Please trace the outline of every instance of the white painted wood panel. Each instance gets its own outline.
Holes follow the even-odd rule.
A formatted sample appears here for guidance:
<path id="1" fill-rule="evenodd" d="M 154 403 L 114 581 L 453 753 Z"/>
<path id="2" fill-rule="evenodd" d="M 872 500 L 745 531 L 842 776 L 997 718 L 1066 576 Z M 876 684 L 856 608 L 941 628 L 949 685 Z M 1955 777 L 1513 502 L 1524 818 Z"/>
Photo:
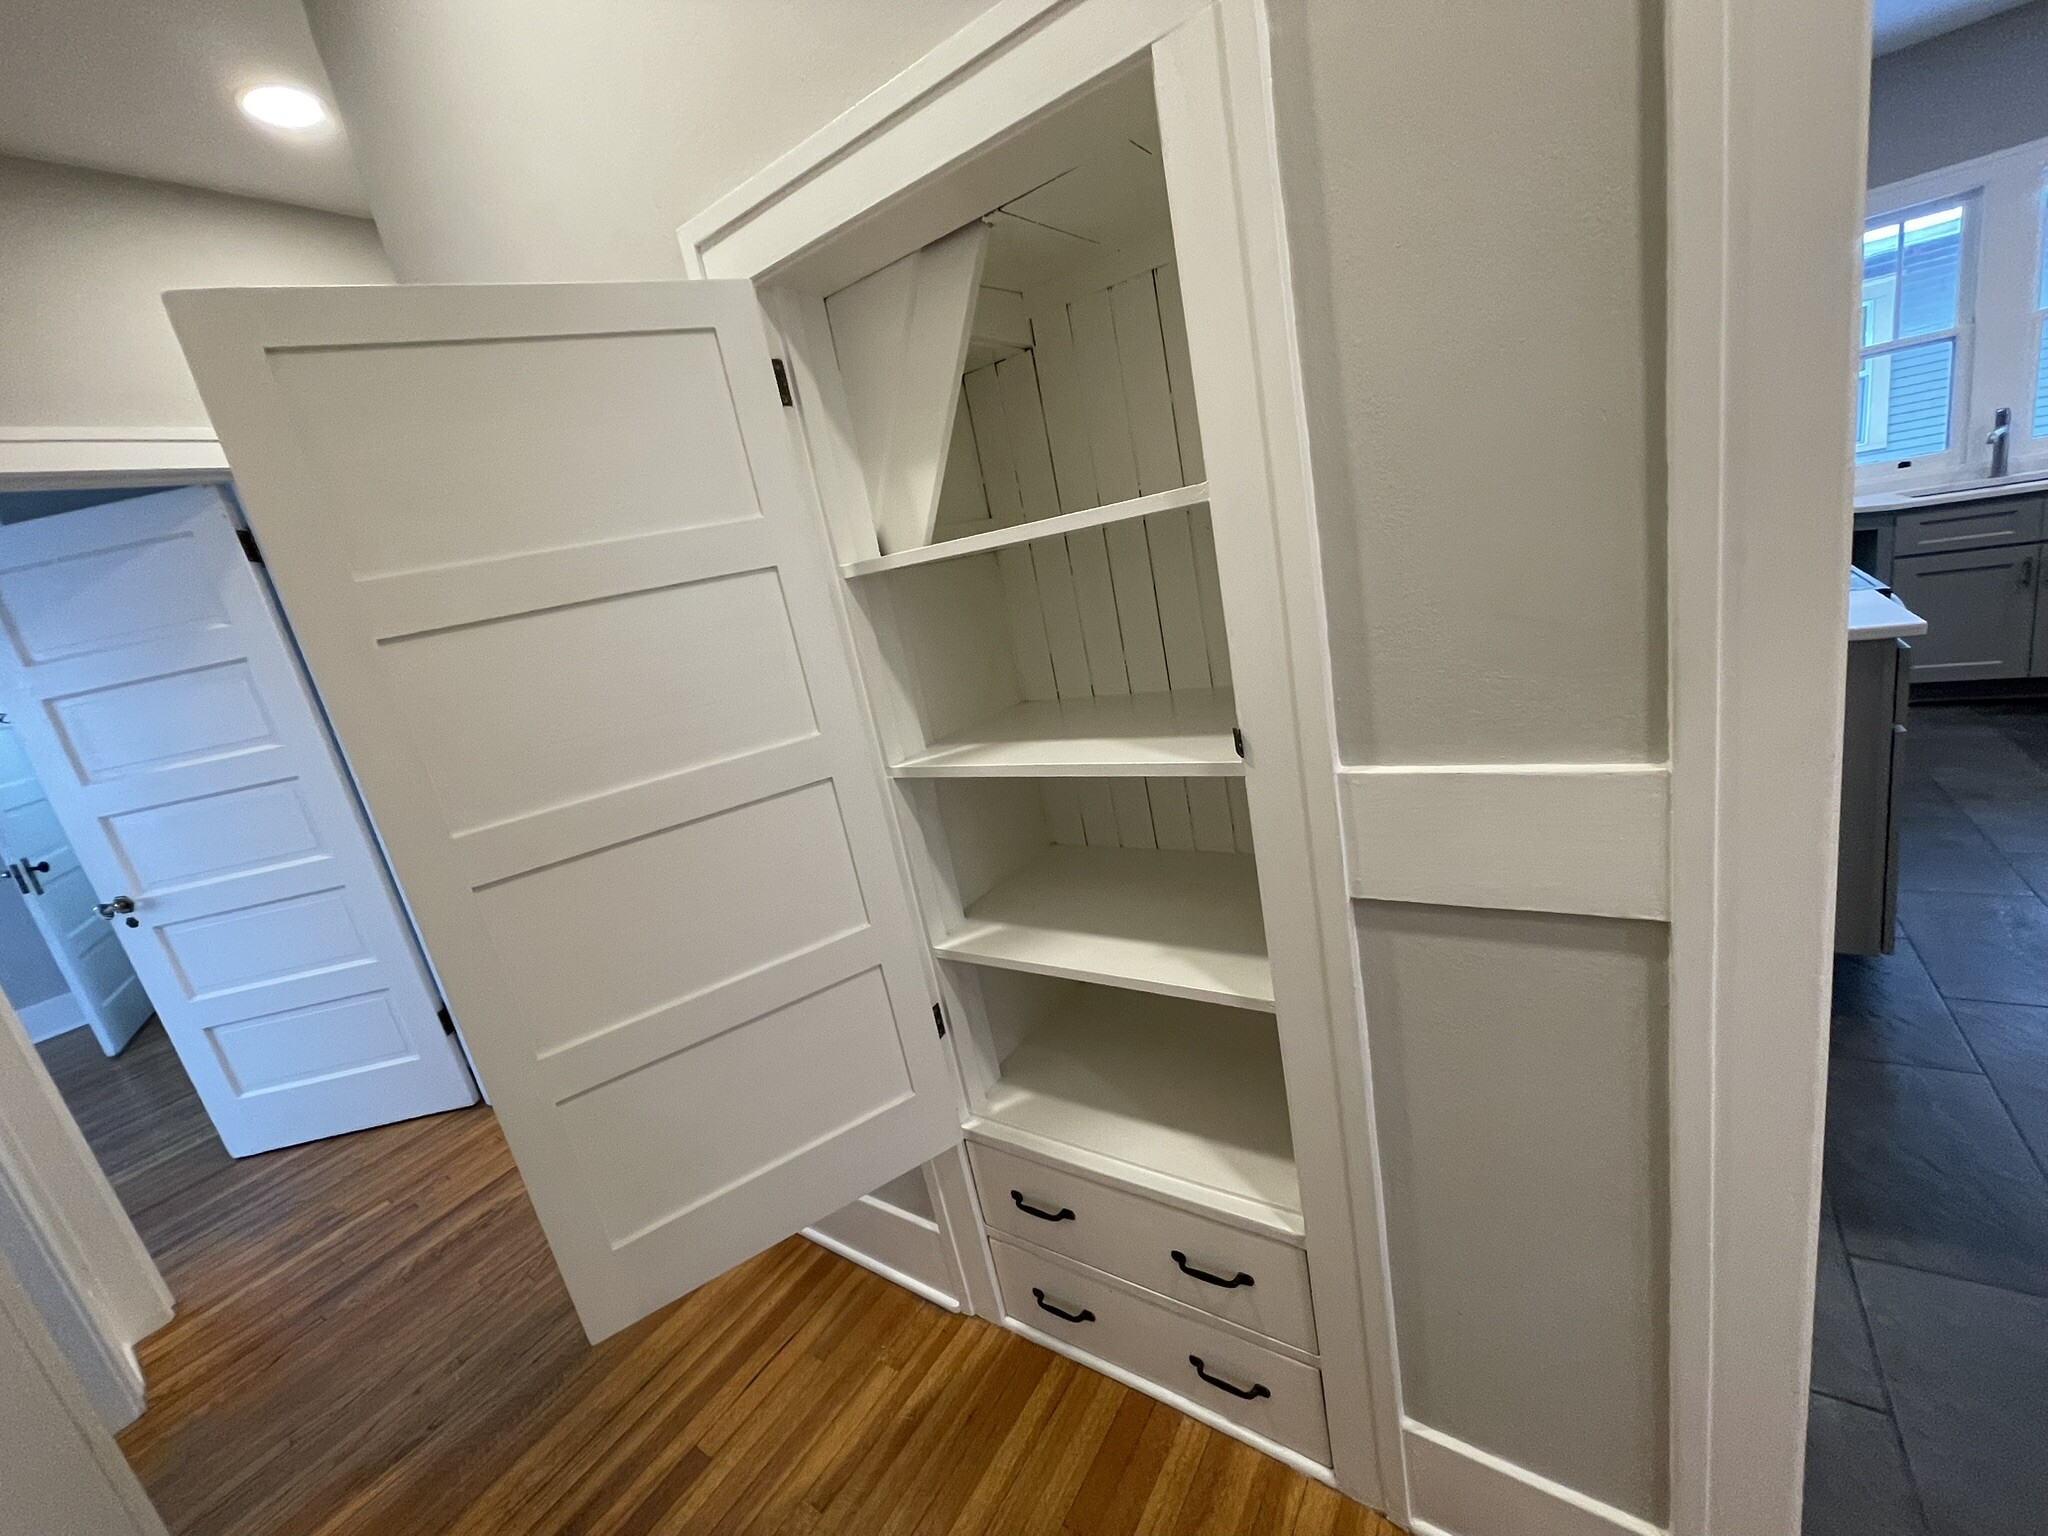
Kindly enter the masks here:
<path id="1" fill-rule="evenodd" d="M 1130 775 L 1241 776 L 1245 767 L 1233 744 L 1234 700 L 1228 688 L 1025 702 L 979 721 L 892 765 L 898 777 L 1053 775 L 1071 777 Z"/>
<path id="2" fill-rule="evenodd" d="M 1097 981 L 1173 996 L 1272 1010 L 1272 986 L 1253 863 L 1247 856 L 1118 847 L 1113 808 L 1105 793 L 1101 813 L 1107 822 L 1100 841 L 1091 824 L 1088 849 L 1053 847 L 1010 874 L 968 907 L 963 921 L 935 947 L 944 956 L 1042 974 Z M 1082 781 L 1084 822 L 1091 815 L 1085 789 L 1102 781 Z"/>
<path id="3" fill-rule="evenodd" d="M 1662 764 L 1562 764 L 1340 769 L 1349 888 L 1356 898 L 1659 919 L 1669 914 L 1667 863 L 1668 771 Z"/>
<path id="4" fill-rule="evenodd" d="M 925 967 L 886 814 L 879 758 L 857 701 L 823 529 L 797 478 L 759 309 L 747 284 L 652 284 L 237 291 L 172 296 L 173 316 L 299 637 L 468 1038 L 587 1332 L 600 1338 L 952 1144 L 958 1137 L 951 1072 L 932 1028 Z M 579 754 L 545 741 L 557 706 L 577 721 Z M 365 523 L 406 527 L 387 544 Z"/>
<path id="5" fill-rule="evenodd" d="M 941 482 L 959 396 L 954 383 L 965 365 L 987 239 L 987 228 L 976 222 L 888 266 L 825 300 L 856 445 L 863 465 L 880 548 L 887 553 L 929 543 L 939 509 Z"/>

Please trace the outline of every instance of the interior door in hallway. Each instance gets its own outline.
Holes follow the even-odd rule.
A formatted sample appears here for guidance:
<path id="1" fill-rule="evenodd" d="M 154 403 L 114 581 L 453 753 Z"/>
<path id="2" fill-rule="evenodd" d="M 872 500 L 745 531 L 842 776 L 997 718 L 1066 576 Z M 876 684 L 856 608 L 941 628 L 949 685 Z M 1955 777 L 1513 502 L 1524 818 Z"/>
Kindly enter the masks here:
<path id="1" fill-rule="evenodd" d="M 107 1056 L 117 1054 L 151 1016 L 153 1006 L 114 931 L 96 910 L 97 898 L 11 724 L 0 725 L 0 847 L 31 916 L 85 1021 Z"/>
<path id="2" fill-rule="evenodd" d="M 0 691 L 107 925 L 134 967 L 228 1151 L 238 1156 L 475 1103 L 475 1086 L 439 1015 L 438 999 L 315 704 L 219 489 L 199 486 L 0 528 Z"/>

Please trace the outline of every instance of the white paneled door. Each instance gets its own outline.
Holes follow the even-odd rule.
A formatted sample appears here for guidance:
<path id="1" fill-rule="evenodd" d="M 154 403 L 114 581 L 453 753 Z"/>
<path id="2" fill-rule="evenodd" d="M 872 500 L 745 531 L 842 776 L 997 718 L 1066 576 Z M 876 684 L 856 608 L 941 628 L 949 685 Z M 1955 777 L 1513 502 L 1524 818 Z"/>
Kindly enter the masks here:
<path id="1" fill-rule="evenodd" d="M 171 312 L 291 621 L 479 1066 L 587 1331 L 600 1338 L 939 1152 L 959 1136 L 954 1082 L 935 1032 L 929 985 L 839 614 L 823 529 L 802 487 L 755 296 L 743 282 L 221 291 L 170 295 Z"/>
<path id="2" fill-rule="evenodd" d="M 446 1028 L 417 947 L 305 683 L 217 488 L 165 492 L 0 528 L 0 693 L 110 930 L 127 954 L 228 1151 L 239 1156 L 470 1104 L 476 1089 Z"/>
<path id="3" fill-rule="evenodd" d="M 111 925 L 97 912 L 98 899 L 12 725 L 0 725 L 0 852 L 7 860 L 6 876 L 15 883 L 82 1015 L 107 1055 L 117 1054 L 149 1019 L 153 1006 Z"/>

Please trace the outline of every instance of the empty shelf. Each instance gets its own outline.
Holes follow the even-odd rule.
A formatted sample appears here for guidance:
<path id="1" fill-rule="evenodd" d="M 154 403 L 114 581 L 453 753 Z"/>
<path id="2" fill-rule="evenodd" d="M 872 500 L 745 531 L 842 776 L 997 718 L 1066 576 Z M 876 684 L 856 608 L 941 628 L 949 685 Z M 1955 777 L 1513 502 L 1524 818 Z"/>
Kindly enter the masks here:
<path id="1" fill-rule="evenodd" d="M 1116 776 L 1240 776 L 1245 766 L 1234 744 L 1235 712 L 1233 693 L 1227 688 L 1022 703 L 962 731 L 892 767 L 899 777 Z"/>
<path id="2" fill-rule="evenodd" d="M 959 928 L 934 947 L 945 958 L 1269 1011 L 1275 1006 L 1253 858 L 1249 855 L 1150 849 L 1081 848 L 1054 846 L 1006 878 L 969 907 Z"/>
<path id="3" fill-rule="evenodd" d="M 1299 1192 L 1277 1036 L 1271 1022 L 1238 1010 L 1094 988 L 1076 988 L 1073 1001 L 1033 1030 L 1007 1058 L 976 1125 L 986 1136 L 1044 1152 L 1046 1141 L 1119 1166 L 1109 1171 L 1141 1170 L 1253 1205 L 1239 1215 L 1260 1216 L 1284 1230 L 1299 1231 Z"/>
<path id="4" fill-rule="evenodd" d="M 841 567 L 846 576 L 864 576 L 937 561 L 983 553 L 1168 511 L 1208 504 L 1209 496 L 1206 481 L 1181 488 L 1072 513 L 1002 526 L 993 530 L 853 562 Z"/>

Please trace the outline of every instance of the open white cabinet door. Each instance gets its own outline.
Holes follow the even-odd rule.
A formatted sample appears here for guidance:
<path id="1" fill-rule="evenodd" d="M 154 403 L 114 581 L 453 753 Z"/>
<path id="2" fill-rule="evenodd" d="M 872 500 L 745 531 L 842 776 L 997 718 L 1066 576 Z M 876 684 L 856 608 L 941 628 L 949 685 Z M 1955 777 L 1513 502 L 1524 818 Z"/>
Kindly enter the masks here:
<path id="1" fill-rule="evenodd" d="M 736 281 L 633 284 L 212 291 L 169 295 L 167 302 L 276 586 L 500 1118 L 588 1333 L 601 1338 L 940 1151 L 959 1136 L 953 1080 L 935 1033 L 920 944 L 833 592 L 824 532 L 802 488 L 752 287 Z"/>

